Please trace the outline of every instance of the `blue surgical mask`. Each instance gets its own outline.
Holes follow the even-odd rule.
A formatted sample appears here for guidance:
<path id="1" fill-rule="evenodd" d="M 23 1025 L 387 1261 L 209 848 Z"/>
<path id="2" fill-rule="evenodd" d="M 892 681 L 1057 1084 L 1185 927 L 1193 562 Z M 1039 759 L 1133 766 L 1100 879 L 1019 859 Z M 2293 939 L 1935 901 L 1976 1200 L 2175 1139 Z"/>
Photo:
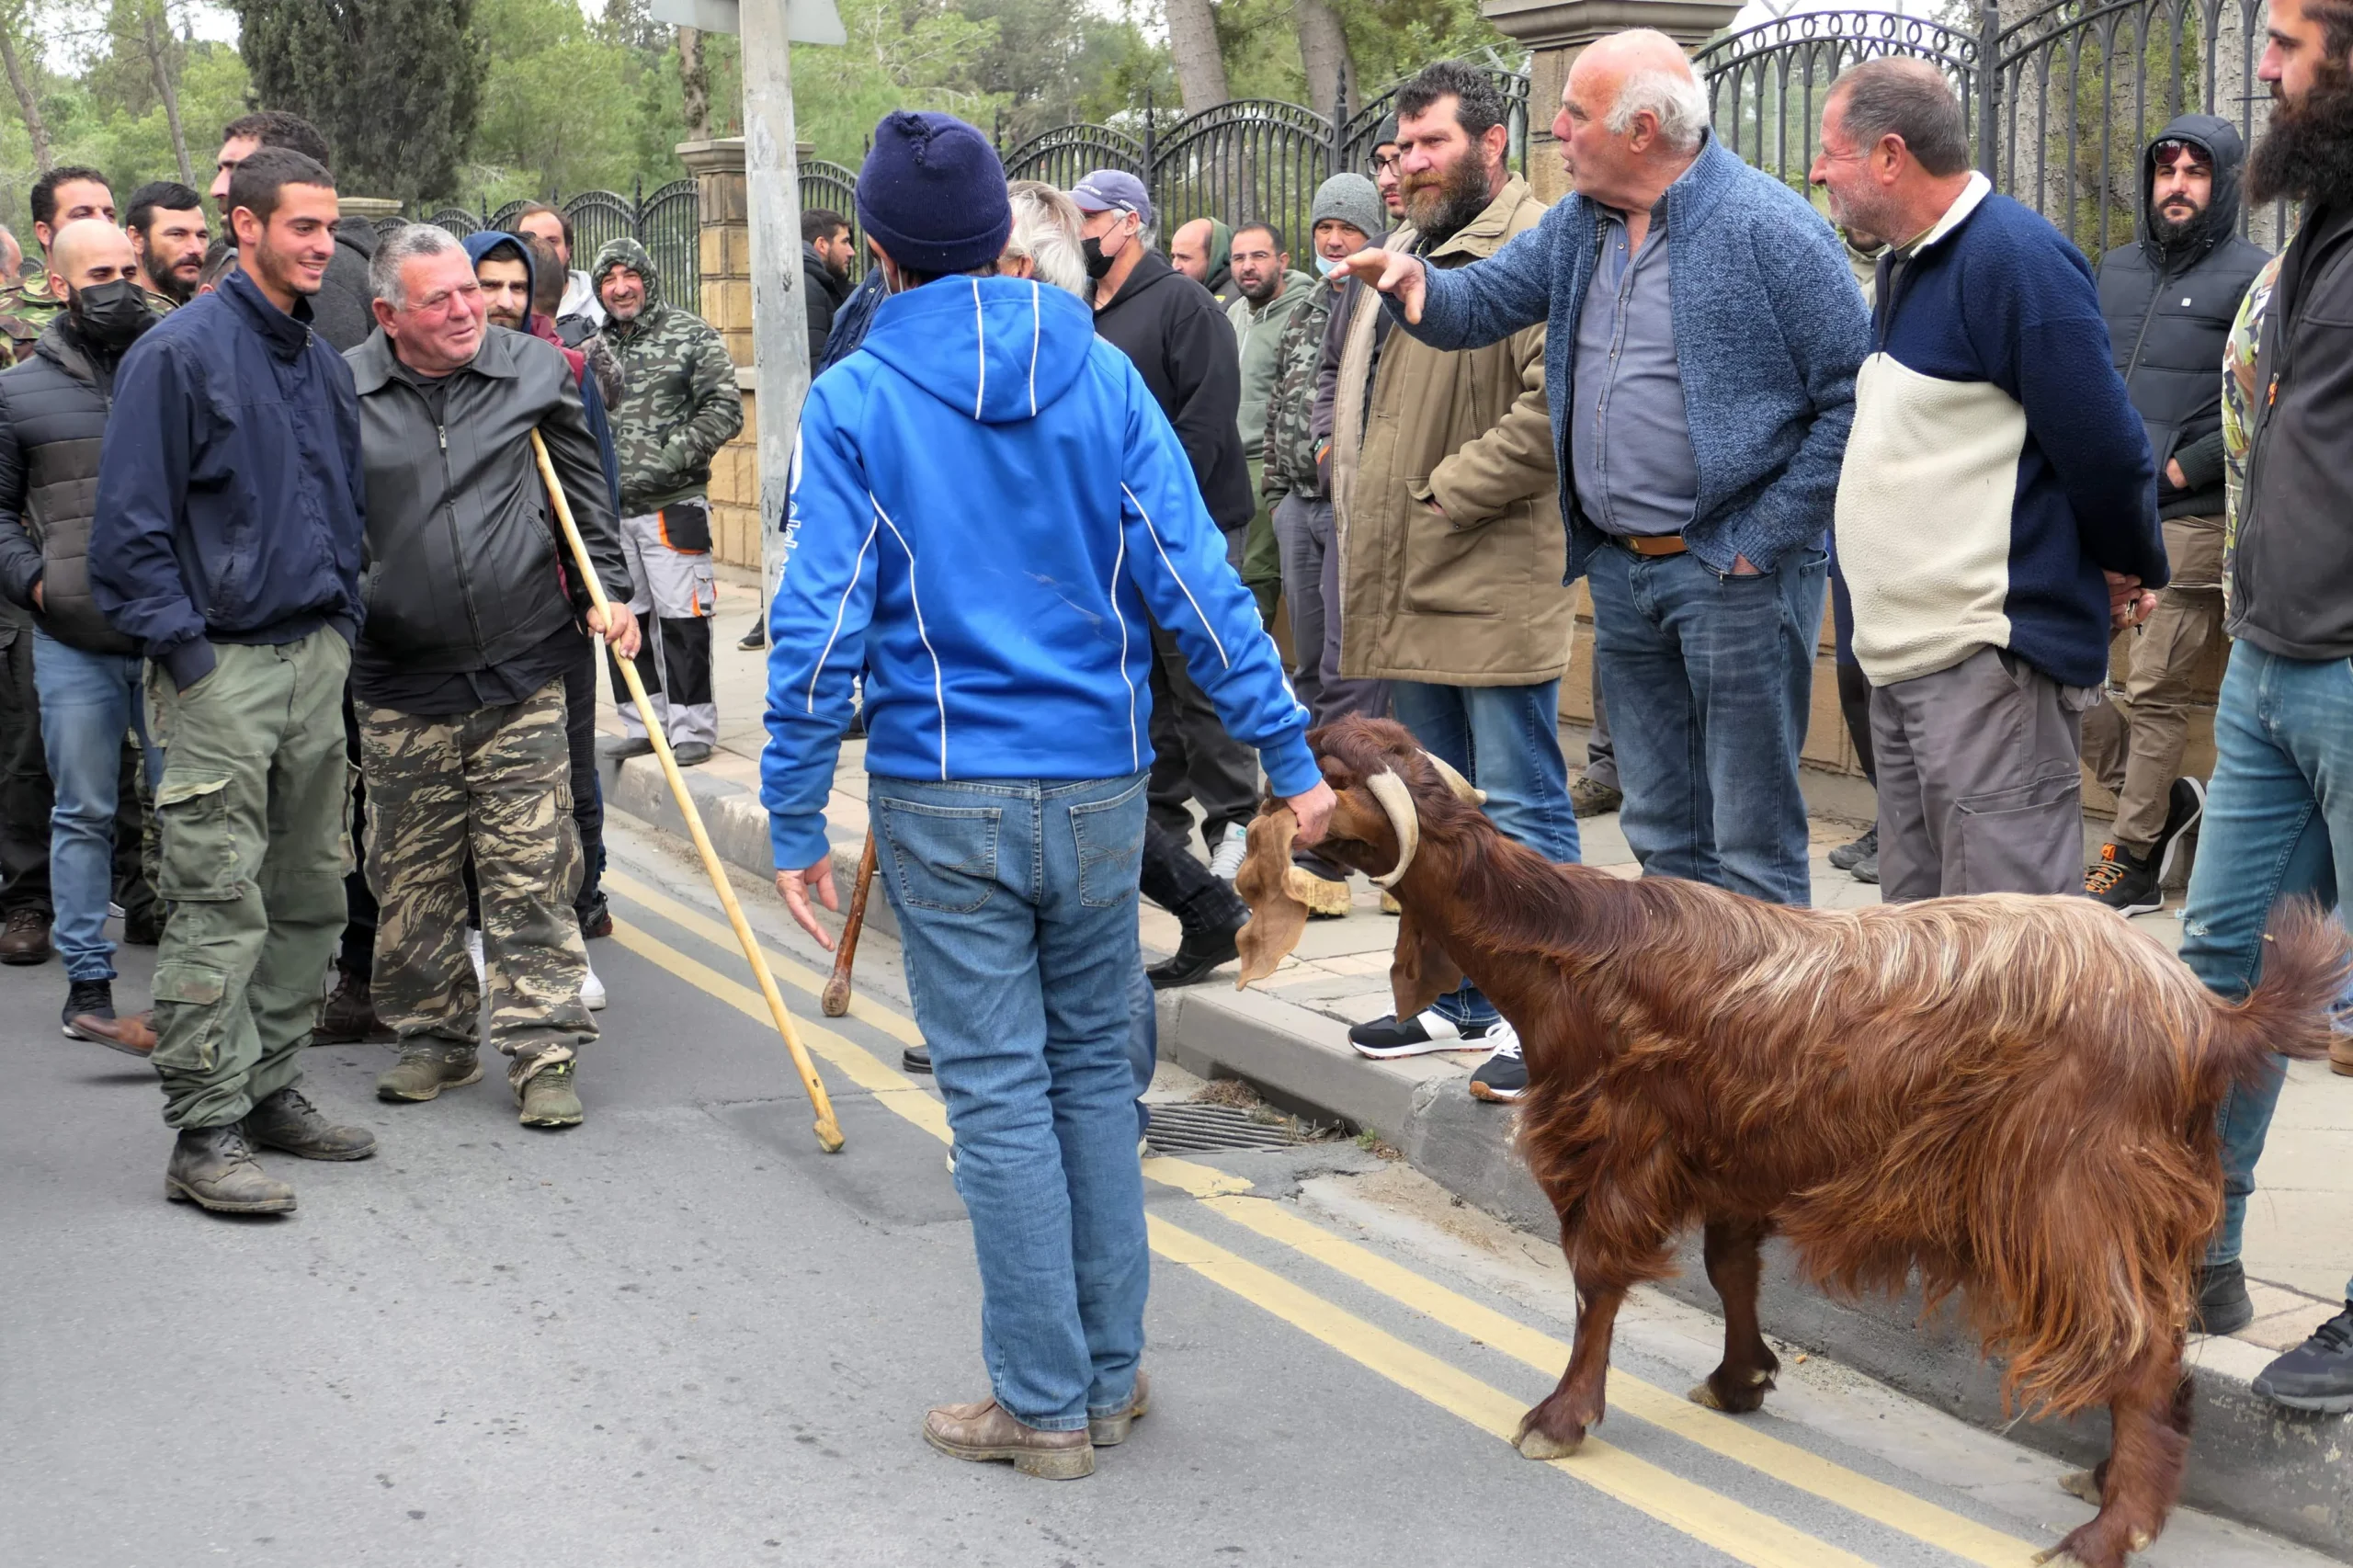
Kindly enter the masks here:
<path id="1" fill-rule="evenodd" d="M 1328 277 L 1340 263 L 1317 254 L 1313 258 L 1315 267 L 1319 277 Z"/>

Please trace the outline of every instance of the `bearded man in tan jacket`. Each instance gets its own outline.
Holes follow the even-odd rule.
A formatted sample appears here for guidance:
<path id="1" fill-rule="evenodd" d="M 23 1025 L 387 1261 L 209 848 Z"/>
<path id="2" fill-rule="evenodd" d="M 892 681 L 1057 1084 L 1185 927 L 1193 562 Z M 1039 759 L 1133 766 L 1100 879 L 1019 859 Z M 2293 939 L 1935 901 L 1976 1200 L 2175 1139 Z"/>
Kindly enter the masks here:
<path id="1" fill-rule="evenodd" d="M 1558 862 L 1579 858 L 1578 834 L 1557 733 L 1558 683 L 1569 661 L 1573 618 L 1544 377 L 1545 329 L 1540 323 L 1482 349 L 1443 352 L 1384 326 L 1386 312 L 1355 311 L 1341 347 L 1331 448 L 1340 566 L 1341 674 L 1390 681 L 1395 714 L 1425 745 L 1487 791 L 1487 812 L 1506 835 Z M 1440 268 L 1468 265 L 1537 225 L 1545 210 L 1506 165 L 1506 102 L 1483 72 L 1448 62 L 1427 68 L 1396 96 L 1406 226 L 1385 243 Z M 1467 983 L 1416 1017 L 1382 1019 L 1351 1028 L 1351 1043 L 1364 1055 L 1387 1058 L 1489 1043 L 1494 1052 L 1473 1076 L 1472 1094 L 1499 1103 L 1517 1099 L 1527 1083 L 1515 1034 L 1476 988 Z"/>

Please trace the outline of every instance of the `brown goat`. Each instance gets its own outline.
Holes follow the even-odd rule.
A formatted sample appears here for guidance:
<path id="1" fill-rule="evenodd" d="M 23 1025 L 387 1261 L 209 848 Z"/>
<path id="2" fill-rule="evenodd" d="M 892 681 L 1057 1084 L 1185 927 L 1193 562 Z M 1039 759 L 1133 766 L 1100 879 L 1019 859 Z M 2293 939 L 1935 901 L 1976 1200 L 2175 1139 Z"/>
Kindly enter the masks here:
<path id="1" fill-rule="evenodd" d="M 1552 863 L 1499 835 L 1459 778 L 1434 767 L 1402 725 L 1349 718 L 1309 737 L 1339 801 L 1319 851 L 1389 881 L 1403 910 L 1392 977 L 1398 1014 L 1410 1017 L 1467 973 L 1520 1033 L 1530 1083 L 1519 1114 L 1518 1147 L 1557 1212 L 1581 1301 L 1571 1359 L 1556 1390 L 1525 1416 L 1518 1446 L 1534 1459 L 1571 1453 L 1601 1415 L 1613 1319 L 1628 1289 L 1668 1275 L 1674 1240 L 1703 1222 L 1705 1267 L 1725 1307 L 1726 1354 L 1693 1399 L 1735 1414 L 1759 1408 L 1779 1365 L 1758 1330 L 1759 1243 L 1784 1233 L 1807 1278 L 1836 1292 L 1899 1291 L 1916 1272 L 1931 1306 L 1960 1290 L 1985 1353 L 2004 1358 L 2004 1396 L 2055 1415 L 2107 1403 L 2114 1427 L 2100 1512 L 2048 1556 L 2113 1568 L 2157 1535 L 2177 1496 L 2188 1447 L 2189 1385 L 2182 1366 L 2193 1272 L 2221 1210 L 2216 1108 L 2227 1085 L 2264 1071 L 2270 1052 L 2318 1058 L 2347 964 L 2344 934 L 2315 907 L 2297 904 L 2275 920 L 2262 983 L 2243 1005 L 2223 1004 L 2156 942 L 2088 899 L 1989 894 L 1838 913 L 1770 905 L 1691 881 L 1640 879 Z M 1269 972 L 1296 941 L 1306 913 L 1282 892 L 1295 822 L 1284 806 L 1260 814 L 1238 885 L 1255 910 L 1244 935 L 1245 984 Z"/>

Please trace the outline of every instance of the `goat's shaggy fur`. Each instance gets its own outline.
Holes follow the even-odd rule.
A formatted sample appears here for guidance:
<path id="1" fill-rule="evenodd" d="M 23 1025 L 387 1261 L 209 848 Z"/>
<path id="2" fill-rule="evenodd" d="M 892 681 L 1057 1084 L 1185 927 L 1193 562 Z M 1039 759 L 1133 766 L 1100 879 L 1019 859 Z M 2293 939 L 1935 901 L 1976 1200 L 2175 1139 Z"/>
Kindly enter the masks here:
<path id="1" fill-rule="evenodd" d="M 2221 1208 L 2216 1107 L 2228 1085 L 2271 1070 L 2271 1052 L 2319 1057 L 2346 966 L 2344 935 L 2314 907 L 2283 909 L 2273 928 L 2263 982 L 2244 1003 L 2222 1002 L 2147 935 L 2087 899 L 1993 894 L 1838 913 L 1773 906 L 1699 883 L 1553 865 L 1507 840 L 1433 772 L 1402 726 L 1348 719 L 1310 737 L 1340 799 L 1323 852 L 1373 873 L 1395 865 L 1399 839 L 1362 781 L 1386 767 L 1405 779 L 1419 816 L 1420 849 L 1394 892 L 1404 912 L 1392 978 L 1404 1017 L 1468 973 L 1520 1033 L 1530 1081 L 1519 1120 L 1519 1148 L 1556 1210 L 1582 1300 L 1575 1350 L 1559 1390 L 1528 1415 L 1520 1446 L 1538 1456 L 1569 1451 L 1601 1414 L 1610 1322 L 1626 1289 L 1666 1275 L 1677 1233 L 1704 1222 L 1707 1267 L 1726 1305 L 1726 1360 L 1693 1397 L 1728 1411 L 1756 1409 L 1779 1366 L 1756 1326 L 1758 1243 L 1780 1232 L 1807 1276 L 1833 1291 L 1898 1290 L 1916 1273 L 1931 1304 L 1959 1290 L 1986 1352 L 2003 1357 L 2005 1395 L 2052 1415 L 2109 1404 L 2115 1435 L 2101 1513 L 2062 1545 L 2089 1568 L 2115 1568 L 2163 1527 L 2186 1456 L 2188 1391 L 2180 1365 L 2194 1270 Z M 1291 819 L 1281 808 L 1262 818 L 1242 888 L 1260 913 L 1245 948 L 1248 977 L 1265 973 L 1296 938 L 1298 915 L 1279 905 Z"/>

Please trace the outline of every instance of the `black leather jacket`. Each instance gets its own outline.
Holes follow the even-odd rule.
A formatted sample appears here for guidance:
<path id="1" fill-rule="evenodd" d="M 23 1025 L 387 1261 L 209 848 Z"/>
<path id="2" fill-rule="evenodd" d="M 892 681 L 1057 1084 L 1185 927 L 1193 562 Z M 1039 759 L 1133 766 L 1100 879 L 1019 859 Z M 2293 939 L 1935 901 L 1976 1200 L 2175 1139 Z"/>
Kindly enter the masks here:
<path id="1" fill-rule="evenodd" d="M 2268 253 L 2235 235 L 2241 210 L 2240 178 L 2245 154 L 2239 133 L 2228 121 L 2206 114 L 2178 116 L 2144 148 L 2141 162 L 2140 214 L 2135 241 L 2107 253 L 2097 271 L 2098 298 L 2119 369 L 2147 431 L 2158 476 L 2160 515 L 2221 517 L 2224 508 L 2220 369 L 2228 335 L 2246 288 L 2269 258 Z M 2193 233 L 2168 248 L 2152 235 L 2150 208 L 2155 143 L 2170 138 L 2205 147 L 2215 166 L 2209 207 Z M 2165 476 L 2167 460 L 2178 460 L 2188 483 L 2177 488 Z"/>
<path id="2" fill-rule="evenodd" d="M 489 668 L 529 652 L 554 634 L 587 601 L 561 538 L 528 437 L 540 429 L 605 590 L 618 602 L 628 601 L 631 582 L 596 442 L 590 436 L 571 368 L 558 348 L 537 339 L 492 325 L 473 360 L 438 384 L 440 407 L 404 372 L 381 329 L 347 354 L 358 392 L 367 503 L 363 588 L 366 617 L 354 656 L 355 671 L 455 672 Z"/>

